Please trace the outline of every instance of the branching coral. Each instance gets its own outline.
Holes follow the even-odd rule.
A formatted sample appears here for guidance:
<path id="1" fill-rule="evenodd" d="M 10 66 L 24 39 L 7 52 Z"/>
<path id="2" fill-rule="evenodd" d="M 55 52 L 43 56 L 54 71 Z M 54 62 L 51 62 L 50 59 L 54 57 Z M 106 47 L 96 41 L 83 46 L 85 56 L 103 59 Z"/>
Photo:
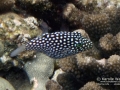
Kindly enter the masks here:
<path id="1" fill-rule="evenodd" d="M 101 50 L 102 48 L 102 55 L 106 56 L 107 57 L 110 55 L 114 54 L 118 54 L 119 56 L 120 52 L 120 31 L 117 35 L 116 33 L 116 36 L 113 36 L 113 35 L 109 33 L 105 35 L 101 38 L 100 38 L 99 42 L 101 43 L 99 43 Z"/>
<path id="2" fill-rule="evenodd" d="M 56 82 L 52 80 L 49 80 L 46 84 L 46 90 L 62 90 L 62 87 Z"/>
<path id="3" fill-rule="evenodd" d="M 71 74 L 65 73 L 61 74 L 59 74 L 57 78 L 58 83 L 63 87 L 63 90 L 78 90 L 78 85 L 77 85 L 75 77 Z"/>
<path id="4" fill-rule="evenodd" d="M 112 55 L 108 60 L 104 59 L 98 60 L 93 59 L 93 58 L 81 56 L 80 54 L 78 55 L 77 55 L 76 59 L 73 57 L 68 58 L 61 60 L 59 64 L 63 71 L 68 72 L 66 73 L 71 73 L 72 75 L 76 77 L 77 82 L 75 82 L 80 84 L 79 86 L 80 88 L 82 84 L 83 85 L 88 82 L 91 81 L 98 81 L 98 82 L 100 81 L 96 78 L 101 77 L 99 78 L 105 77 L 103 78 L 114 77 L 112 78 L 116 77 L 120 77 L 120 71 L 119 73 L 120 67 L 119 69 L 120 63 L 120 56 L 116 55 Z M 64 87 L 66 86 L 62 85 L 64 89 Z M 110 83 L 113 84 L 115 83 Z"/>
<path id="5" fill-rule="evenodd" d="M 108 90 L 110 89 L 106 89 L 98 84 L 98 83 L 92 81 L 87 83 L 83 86 L 83 87 L 78 90 Z"/>
<path id="6" fill-rule="evenodd" d="M 88 33 L 92 39 L 98 39 L 103 35 L 111 31 L 110 21 L 108 16 L 105 14 L 89 14 L 91 15 L 87 14 L 89 15 L 85 15 L 82 22 L 83 26 L 83 28 L 87 31 L 85 32 L 89 32 Z"/>
<path id="7" fill-rule="evenodd" d="M 0 47 L 1 45 L 0 54 L 0 70 L 7 70 L 14 66 L 19 67 L 24 69 L 28 76 L 31 82 L 33 82 L 33 87 L 27 87 L 36 90 L 45 90 L 45 83 L 50 79 L 46 86 L 47 90 L 53 89 L 52 90 L 84 90 L 92 89 L 99 90 L 107 90 L 105 89 L 112 90 L 119 90 L 119 87 L 115 86 L 114 87 L 106 86 L 108 88 L 99 85 L 101 80 L 105 78 L 109 79 L 110 78 L 120 77 L 120 36 L 120 0 L 59 0 L 61 1 L 53 0 L 1 0 L 0 4 L 0 12 L 4 11 L 9 10 L 14 6 L 13 10 L 14 8 L 18 14 L 12 13 L 7 13 L 0 15 Z M 39 49 L 44 49 L 46 54 L 46 50 L 48 50 L 47 55 L 53 55 L 54 57 L 65 56 L 60 58 L 64 58 L 59 61 L 59 67 L 65 72 L 58 75 L 56 81 L 53 81 L 51 75 L 55 76 L 54 69 L 54 64 L 53 59 L 48 57 L 43 54 L 38 53 L 36 59 L 34 51 L 30 52 L 24 52 L 17 56 L 12 59 L 9 55 L 11 51 L 32 39 L 32 45 L 30 48 L 38 46 L 37 51 L 40 43 L 35 44 L 33 38 L 41 34 L 41 29 L 40 31 L 41 26 L 37 20 L 41 19 L 47 22 L 42 26 L 47 26 L 41 28 L 46 30 L 46 27 L 48 31 L 48 26 L 51 27 L 49 32 L 53 34 L 55 40 L 50 40 L 54 38 L 49 37 L 49 34 L 44 34 L 47 40 L 43 40 L 44 44 L 42 48 Z M 76 29 L 84 29 L 80 31 L 80 32 L 83 37 L 89 39 L 92 41 L 93 47 L 92 49 L 75 55 L 76 53 L 69 54 L 71 57 L 65 57 L 70 53 L 75 50 L 71 48 L 72 45 L 78 46 L 80 50 L 86 49 L 86 46 L 90 46 L 84 41 L 85 39 L 82 38 L 80 42 L 82 42 L 83 48 L 81 48 L 81 44 L 77 45 L 75 44 L 76 42 L 71 45 L 71 41 L 72 39 L 66 38 L 69 35 L 61 34 L 59 33 L 62 37 L 66 37 L 61 41 L 56 35 L 58 35 L 58 31 L 62 31 L 63 32 L 68 31 L 69 34 Z M 11 75 L 11 79 L 21 75 L 8 74 Z M 71 37 L 75 37 L 74 39 L 77 40 L 76 35 L 71 35 Z M 118 83 L 107 83 L 113 85 Z M 64 48 L 60 49 L 59 44 Z M 39 42 L 38 37 L 35 42 Z M 18 51 L 23 49 L 24 48 L 19 48 Z M 19 81 L 23 83 L 24 79 Z M 12 86 L 16 86 L 15 82 Z M 17 86 L 14 88 L 19 90 Z M 65 47 L 70 47 L 69 50 Z M 15 55 L 16 51 L 12 54 Z M 12 83 L 14 80 L 9 81 Z M 55 42 L 51 44 L 50 42 Z M 58 43 L 59 40 L 61 43 Z M 57 34 L 55 33 L 57 30 Z"/>
<path id="8" fill-rule="evenodd" d="M 67 4 L 64 9 L 63 12 L 63 17 L 65 17 L 70 24 L 71 25 L 77 28 L 79 27 L 80 28 L 86 29 L 85 30 L 89 35 L 91 39 L 97 41 L 95 40 L 99 40 L 99 38 L 108 33 L 113 33 L 115 34 L 119 32 L 119 29 L 120 27 L 118 26 L 119 22 L 120 18 L 119 20 L 119 15 L 120 9 L 115 7 L 114 5 L 110 5 L 108 4 L 103 10 L 99 10 L 99 12 L 95 11 L 91 13 L 85 12 L 84 10 L 80 10 L 76 7 L 75 6 L 74 4 Z"/>

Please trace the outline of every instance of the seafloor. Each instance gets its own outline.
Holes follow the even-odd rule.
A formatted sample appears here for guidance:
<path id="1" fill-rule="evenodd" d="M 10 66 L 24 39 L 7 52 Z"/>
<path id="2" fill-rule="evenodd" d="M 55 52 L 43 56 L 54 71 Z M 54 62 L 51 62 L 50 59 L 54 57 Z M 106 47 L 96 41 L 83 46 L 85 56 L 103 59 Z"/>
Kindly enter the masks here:
<path id="1" fill-rule="evenodd" d="M 0 90 L 120 90 L 120 0 L 0 0 Z M 74 55 L 58 59 L 51 58 L 44 53 L 33 51 L 24 51 L 16 56 L 12 58 L 10 55 L 12 51 L 21 46 L 24 45 L 32 39 L 36 37 L 41 37 L 43 33 L 50 33 L 58 31 L 56 32 L 64 31 L 71 32 L 75 31 L 80 32 L 82 36 L 91 40 L 93 44 L 92 48 Z M 64 54 L 65 53 L 63 49 Z"/>

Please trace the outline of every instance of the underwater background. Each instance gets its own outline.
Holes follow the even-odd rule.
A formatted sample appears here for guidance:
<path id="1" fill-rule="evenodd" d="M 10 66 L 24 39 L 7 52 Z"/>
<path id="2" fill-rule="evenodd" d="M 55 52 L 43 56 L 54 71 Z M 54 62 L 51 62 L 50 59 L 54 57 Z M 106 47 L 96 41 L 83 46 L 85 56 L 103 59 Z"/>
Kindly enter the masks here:
<path id="1" fill-rule="evenodd" d="M 120 0 L 0 0 L 0 90 L 120 90 Z M 25 47 L 21 47 L 25 45 Z"/>

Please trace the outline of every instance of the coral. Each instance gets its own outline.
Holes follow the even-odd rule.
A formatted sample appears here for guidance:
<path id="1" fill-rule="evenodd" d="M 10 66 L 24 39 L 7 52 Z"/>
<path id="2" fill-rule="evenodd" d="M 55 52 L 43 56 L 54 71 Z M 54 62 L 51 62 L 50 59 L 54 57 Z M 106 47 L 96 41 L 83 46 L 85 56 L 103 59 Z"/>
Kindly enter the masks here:
<path id="1" fill-rule="evenodd" d="M 113 77 L 120 77 L 120 71 L 119 73 L 120 67 L 119 69 L 120 63 L 120 56 L 116 55 L 112 55 L 107 61 L 106 59 L 96 60 L 90 57 L 85 57 L 83 53 L 83 56 L 82 54 L 78 54 L 75 59 L 75 56 L 73 57 L 66 58 L 59 61 L 59 66 L 60 64 L 61 69 L 67 73 L 71 73 L 74 77 L 75 75 L 76 80 L 77 80 L 76 84 L 80 83 L 78 84 L 80 84 L 79 87 L 83 87 L 81 86 L 90 81 L 95 81 L 99 82 L 100 81 L 96 78 L 100 78 L 104 77 L 106 78 L 111 77 L 115 78 Z M 60 85 L 64 87 L 63 88 L 66 86 L 62 85 Z M 110 84 L 115 84 L 113 83 L 112 83 Z M 70 87 L 69 85 L 68 87 Z"/>
<path id="2" fill-rule="evenodd" d="M 18 64 L 18 61 L 13 60 L 6 54 L 0 57 L 0 70 L 5 69 L 3 70 L 8 70 L 12 67 L 15 66 L 19 66 L 17 67 L 21 66 L 21 63 Z"/>
<path id="3" fill-rule="evenodd" d="M 110 7 L 113 6 L 119 7 L 120 2 L 118 1 L 120 0 L 103 0 L 105 1 L 101 0 L 68 0 L 70 1 L 79 9 L 83 11 L 85 11 L 89 13 L 94 13 L 92 12 L 97 13 L 98 13 L 105 9 L 108 5 Z"/>
<path id="4" fill-rule="evenodd" d="M 46 90 L 62 90 L 62 87 L 56 82 L 52 80 L 49 80 L 46 84 Z"/>
<path id="5" fill-rule="evenodd" d="M 28 24 L 26 25 L 30 26 L 30 29 L 37 29 L 38 28 L 38 24 L 37 19 L 31 16 L 24 19 L 24 21 Z"/>
<path id="6" fill-rule="evenodd" d="M 81 90 L 91 89 L 100 90 L 98 89 L 107 90 L 118 90 L 120 89 L 118 81 L 120 81 L 120 37 L 120 0 L 1 0 L 0 3 L 0 76 L 4 78 L 10 82 L 16 90 L 43 90 L 47 89 L 48 90 L 52 89 L 52 90 L 56 89 L 61 90 L 76 90 L 80 89 Z M 74 56 L 72 51 L 76 51 L 71 48 L 72 44 L 71 39 L 67 38 L 60 43 L 62 48 L 61 51 L 58 52 L 60 46 L 59 46 L 57 41 L 59 41 L 56 36 L 55 32 L 66 32 L 75 33 L 77 29 L 81 29 L 76 32 L 80 32 L 81 36 L 92 42 L 92 48 L 88 50 L 85 46 L 89 46 L 84 40 L 80 38 L 82 40 L 82 44 L 85 50 L 84 52 L 81 44 L 77 45 L 78 48 L 83 51 L 78 54 L 74 53 Z M 42 47 L 45 51 L 48 50 L 47 55 L 51 55 L 57 57 L 67 55 L 72 52 L 72 54 L 69 54 L 69 57 L 65 57 L 61 59 L 56 59 L 55 64 L 53 59 L 41 53 L 34 51 L 26 51 L 22 52 L 22 50 L 25 50 L 25 45 L 31 40 L 33 41 L 31 46 L 35 48 L 37 44 L 41 44 L 42 43 L 34 43 L 34 38 L 39 42 L 38 38 L 42 37 L 41 33 L 44 33 L 43 37 L 48 36 L 47 40 L 43 40 L 43 42 L 46 41 Z M 48 33 L 55 34 L 55 40 L 51 41 Z M 14 49 L 18 48 L 12 55 L 11 53 Z M 111 80 L 111 82 L 102 83 L 107 80 Z M 66 50 L 63 46 L 67 47 L 69 46 L 70 48 Z M 18 56 L 10 57 L 10 54 L 13 56 L 19 54 Z M 115 79 L 116 83 L 112 82 L 112 80 Z M 74 39 L 77 39 L 75 35 L 73 35 Z M 66 37 L 65 33 L 62 36 Z M 41 31 L 42 28 L 45 31 Z M 48 42 L 54 42 L 51 44 Z M 59 68 L 59 71 L 55 70 Z M 36 49 L 38 50 L 39 45 Z"/>
<path id="7" fill-rule="evenodd" d="M 102 13 L 103 14 L 89 14 L 84 16 L 83 18 L 84 18 L 82 22 L 83 27 L 89 35 L 91 38 L 91 39 L 95 40 L 93 39 L 97 39 L 97 40 L 102 36 L 105 34 L 110 32 L 111 30 L 110 22 L 109 18 L 106 14 Z"/>
<path id="8" fill-rule="evenodd" d="M 116 46 L 114 46 L 118 43 L 115 41 L 117 39 L 113 38 L 113 35 L 109 33 L 105 35 L 103 35 L 105 36 L 100 39 L 100 45 L 103 49 L 108 50 L 112 50 L 116 48 Z M 113 43 L 113 41 L 114 41 L 114 42 Z"/>
<path id="9" fill-rule="evenodd" d="M 15 4 L 15 0 L 1 0 L 0 3 L 0 12 L 7 11 L 5 10 L 10 10 L 13 6 Z"/>
<path id="10" fill-rule="evenodd" d="M 48 81 L 50 76 L 53 74 L 54 66 L 54 59 L 51 58 L 41 53 L 39 53 L 35 56 L 37 57 L 31 61 L 27 62 L 24 67 L 24 69 L 26 72 L 28 76 L 31 83 L 33 83 L 33 90 L 35 89 L 36 90 L 46 90 L 45 87 L 46 82 Z"/>
<path id="11" fill-rule="evenodd" d="M 91 13 L 92 12 L 95 10 L 98 3 L 97 4 L 97 0 L 75 0 L 77 1 L 73 0 L 69 0 L 74 4 L 75 4 L 75 6 L 81 10 Z"/>
<path id="12" fill-rule="evenodd" d="M 6 13 L 8 14 L 4 14 L 0 16 L 1 26 L 1 34 L 6 36 L 2 38 L 5 38 L 5 40 L 7 39 L 14 40 L 16 37 L 18 40 L 17 44 L 19 42 L 25 42 L 29 41 L 26 39 L 32 38 L 41 33 L 41 32 L 40 30 L 34 22 L 35 20 L 36 22 L 35 18 L 31 17 L 29 17 L 29 19 L 31 18 L 32 20 L 31 21 L 29 20 L 27 20 L 27 18 L 25 19 L 14 13 Z"/>
<path id="13" fill-rule="evenodd" d="M 73 73 L 78 71 L 77 67 L 76 69 L 77 64 L 76 66 L 76 61 L 74 56 L 72 56 L 64 58 L 59 61 L 59 65 L 62 70 L 66 72 Z"/>
<path id="14" fill-rule="evenodd" d="M 71 74 L 65 73 L 61 74 L 59 74 L 57 78 L 58 83 L 63 87 L 63 90 L 78 90 L 78 88 L 75 77 Z"/>
<path id="15" fill-rule="evenodd" d="M 106 89 L 101 86 L 97 83 L 93 81 L 86 83 L 83 87 L 78 90 L 108 90 L 110 89 Z"/>
<path id="16" fill-rule="evenodd" d="M 82 84 L 84 82 L 85 83 L 90 80 L 96 80 L 96 77 L 94 76 L 98 76 L 98 77 L 103 75 L 99 74 L 103 71 L 100 70 L 103 69 L 104 66 L 96 62 L 96 60 L 92 58 L 88 57 L 84 58 L 86 57 L 79 55 L 77 55 L 77 59 L 78 71 L 80 72 L 76 73 L 76 78 L 78 78 L 81 83 L 80 79 L 81 80 L 83 81 Z M 90 69 L 90 68 L 92 68 L 92 73 Z M 83 73 L 86 72 L 88 73 Z M 89 73 L 89 77 L 88 76 Z M 87 76 L 88 78 L 86 78 Z"/>
<path id="17" fill-rule="evenodd" d="M 86 30 L 86 31 L 92 39 L 98 39 L 103 35 L 111 31 L 111 26 L 110 21 L 108 15 L 104 13 L 98 14 L 87 14 L 82 11 L 80 11 L 72 4 L 68 4 L 64 10 L 63 15 L 63 17 L 67 18 L 70 23 L 77 27 L 81 27 L 80 26 Z M 75 17 L 76 16 L 78 17 Z"/>
<path id="18" fill-rule="evenodd" d="M 120 22 L 120 8 L 118 6 L 118 8 L 114 6 L 107 6 L 104 11 L 109 17 L 110 22 L 112 30 L 112 32 L 111 30 L 112 34 L 117 34 L 119 32 L 120 28 L 119 24 Z"/>
<path id="19" fill-rule="evenodd" d="M 3 90 L 15 90 L 13 86 L 5 79 L 1 77 L 0 78 L 0 89 Z"/>
<path id="20" fill-rule="evenodd" d="M 118 55 L 111 55 L 110 58 L 109 58 L 107 63 L 109 64 L 106 64 L 105 70 L 106 72 L 105 71 L 106 77 L 116 77 L 114 76 L 119 77 L 120 77 L 120 71 L 119 73 L 120 69 L 119 67 L 120 65 L 120 56 Z"/>
<path id="21" fill-rule="evenodd" d="M 100 47 L 102 50 L 102 55 L 108 57 L 113 54 L 118 54 L 119 56 L 120 52 L 120 32 L 114 36 L 113 35 L 109 33 L 105 35 L 101 38 L 100 37 L 99 43 Z"/>
<path id="22" fill-rule="evenodd" d="M 120 73 L 119 75 L 120 71 L 119 73 L 119 68 L 118 68 L 120 64 L 119 57 L 120 59 L 120 56 L 116 55 L 109 56 L 111 57 L 107 60 L 103 59 L 99 60 L 94 60 L 89 58 L 85 58 L 83 59 L 79 57 L 82 57 L 78 55 L 77 60 L 77 64 L 80 71 L 84 71 L 85 72 L 86 70 L 87 74 L 86 73 L 82 73 L 86 75 L 82 75 L 85 76 L 89 73 L 88 72 L 92 74 L 88 74 L 92 76 L 90 78 L 94 77 L 94 75 L 98 77 L 103 77 L 101 76 L 108 77 L 116 77 L 114 76 L 119 77 Z M 92 71 L 89 69 L 92 68 Z"/>
<path id="23" fill-rule="evenodd" d="M 73 4 L 72 3 L 66 4 L 65 8 L 63 10 L 63 18 L 64 18 L 71 24 L 69 25 L 75 28 L 83 28 L 89 35 L 92 40 L 95 41 L 99 40 L 100 38 L 101 37 L 108 33 L 112 33 L 114 34 L 118 33 L 120 29 L 119 24 L 120 17 L 119 16 L 120 11 L 119 6 L 117 9 L 114 4 L 110 4 L 113 2 L 108 2 L 108 4 L 102 9 L 104 10 L 97 10 L 100 12 L 95 11 L 91 13 L 89 13 L 83 10 L 79 9 Z M 116 2 L 115 4 L 117 4 Z"/>
<path id="24" fill-rule="evenodd" d="M 70 3 L 66 5 L 63 10 L 63 18 L 67 20 L 67 22 L 68 20 L 71 27 L 75 26 L 79 28 L 80 26 L 81 28 L 81 24 L 80 20 L 82 20 L 84 13 L 78 10 L 73 4 Z M 79 12 L 79 13 L 78 14 L 78 12 Z"/>

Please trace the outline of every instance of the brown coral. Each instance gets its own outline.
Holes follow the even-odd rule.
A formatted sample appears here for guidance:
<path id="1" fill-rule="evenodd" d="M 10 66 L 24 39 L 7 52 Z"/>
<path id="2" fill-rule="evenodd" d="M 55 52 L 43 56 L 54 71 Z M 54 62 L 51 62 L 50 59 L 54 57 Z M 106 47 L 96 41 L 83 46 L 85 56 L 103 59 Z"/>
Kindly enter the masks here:
<path id="1" fill-rule="evenodd" d="M 89 36 L 92 38 L 90 39 L 97 40 L 105 34 L 111 32 L 111 22 L 109 18 L 109 15 L 105 13 L 97 13 L 93 14 L 95 13 L 90 14 L 84 11 L 82 11 L 78 9 L 72 4 L 67 4 L 64 9 L 63 14 L 63 18 L 64 16 L 66 20 L 67 19 L 72 27 L 74 27 L 72 26 L 79 28 L 77 27 L 82 28 L 89 34 Z"/>
<path id="2" fill-rule="evenodd" d="M 56 82 L 52 80 L 49 80 L 46 84 L 46 90 L 62 90 L 62 87 Z"/>
<path id="3" fill-rule="evenodd" d="M 117 36 L 113 36 L 113 35 L 109 33 L 105 35 L 101 38 L 100 37 L 99 43 L 100 47 L 102 50 L 102 54 L 104 57 L 108 57 L 113 54 L 118 54 L 119 56 L 120 52 L 120 32 L 117 34 L 115 35 Z"/>
<path id="4" fill-rule="evenodd" d="M 94 11 L 97 5 L 97 1 L 95 0 L 70 0 L 74 5 L 75 3 L 75 6 L 81 10 L 85 11 L 90 13 Z"/>
<path id="5" fill-rule="evenodd" d="M 84 16 L 82 23 L 83 27 L 93 40 L 97 40 L 102 36 L 105 34 L 110 32 L 111 31 L 111 27 L 109 18 L 107 14 L 101 13 L 103 14 L 89 14 Z"/>
<path id="6" fill-rule="evenodd" d="M 111 34 L 109 33 L 105 35 L 104 34 L 104 38 L 103 36 L 99 41 L 100 41 L 100 45 L 103 49 L 108 50 L 112 50 L 116 48 L 115 46 L 117 42 L 114 42 L 117 40 L 112 37 L 115 37 Z"/>
<path id="7" fill-rule="evenodd" d="M 120 25 L 119 27 L 120 19 L 120 8 L 118 6 L 118 8 L 114 6 L 110 6 L 110 5 L 106 7 L 104 11 L 104 13 L 106 13 L 109 17 L 110 22 L 112 30 L 112 34 L 117 34 L 120 30 Z"/>
<path id="8" fill-rule="evenodd" d="M 99 81 L 98 82 L 99 78 L 105 77 L 116 77 L 120 78 L 120 67 L 119 69 L 120 63 L 120 49 L 120 1 L 118 0 L 59 0 L 61 1 L 53 0 L 1 0 L 0 11 L 0 12 L 5 10 L 10 10 L 15 3 L 16 7 L 16 11 L 19 7 L 20 9 L 19 9 L 22 14 L 26 14 L 26 16 L 31 14 L 38 18 L 39 19 L 43 19 L 51 27 L 53 31 L 56 31 L 60 29 L 61 25 L 66 24 L 68 24 L 64 26 L 69 26 L 70 30 L 73 31 L 73 29 L 84 29 L 83 31 L 86 31 L 88 35 L 87 36 L 82 31 L 81 33 L 82 36 L 89 37 L 92 41 L 94 45 L 94 49 L 93 47 L 92 50 L 87 51 L 80 54 L 68 57 L 60 60 L 59 65 L 61 69 L 65 71 L 65 73 L 58 76 L 57 80 L 59 83 L 53 81 L 49 81 L 47 85 L 46 86 L 48 90 L 60 90 L 58 89 L 67 90 L 76 90 L 80 89 L 81 90 L 86 90 L 91 89 L 100 90 L 98 89 L 104 90 L 103 86 L 98 85 Z M 25 52 L 14 58 L 9 58 L 9 54 L 14 48 L 18 46 L 25 41 L 27 42 L 30 39 L 37 36 L 39 32 L 39 27 L 38 27 L 32 23 L 29 23 L 29 19 L 27 18 L 25 19 L 22 17 L 17 16 L 19 15 L 6 13 L 1 16 L 0 17 L 0 38 L 2 44 L 0 44 L 1 48 L 5 46 L 5 51 L 4 53 L 2 48 L 0 54 L 1 55 L 0 60 L 0 69 L 4 69 L 9 68 L 14 66 L 21 67 L 22 67 L 24 62 L 25 63 L 29 65 L 29 69 L 25 69 L 30 79 L 30 75 L 32 77 L 37 77 L 36 81 L 39 81 L 38 84 L 41 83 L 48 72 L 50 68 L 48 68 L 48 70 L 41 68 L 41 70 L 39 69 L 41 66 L 45 66 L 45 64 L 44 64 L 39 61 L 41 65 L 39 66 L 39 63 L 36 63 L 29 64 L 28 60 L 32 59 L 34 54 L 33 52 Z M 116 88 L 107 87 L 111 90 L 119 90 L 119 87 L 113 86 Z M 20 73 L 19 71 L 20 75 L 16 75 L 10 74 L 9 73 L 11 80 L 12 78 L 11 77 L 16 77 L 21 75 L 21 71 Z M 52 66 L 47 62 L 47 67 Z M 33 64 L 36 67 L 37 64 L 38 68 L 34 68 L 33 69 Z M 18 85 L 18 83 L 13 83 L 14 86 Z M 39 72 L 35 72 L 35 69 L 38 69 Z M 35 58 L 33 62 L 37 62 Z M 21 81 L 17 80 L 17 82 L 21 82 L 24 83 Z M 42 70 L 46 72 L 44 73 L 41 71 Z M 43 88 L 45 88 L 44 84 L 43 86 L 42 84 Z M 2 43 L 3 39 L 5 39 L 4 42 L 3 41 Z M 112 55 L 114 54 L 119 54 L 117 55 Z M 63 29 L 66 31 L 66 28 Z M 21 9 L 25 9 L 23 11 Z M 47 60 L 49 59 L 45 59 L 45 61 Z M 17 87 L 14 89 L 18 89 Z M 5 2 L 10 2 L 8 3 Z M 89 81 L 94 81 L 92 82 Z M 114 83 L 109 83 L 112 84 Z"/>
<path id="9" fill-rule="evenodd" d="M 120 56 L 116 55 L 111 55 L 110 58 L 109 58 L 105 68 L 106 70 L 104 71 L 108 71 L 106 73 L 106 77 L 120 77 L 120 67 L 119 69 L 120 65 Z"/>
<path id="10" fill-rule="evenodd" d="M 101 10 L 99 10 L 100 9 L 95 8 L 95 9 L 93 12 L 89 13 L 84 10 L 80 9 L 77 7 L 75 7 L 75 5 L 70 3 L 66 5 L 63 11 L 63 17 L 65 17 L 69 23 L 70 25 L 71 26 L 75 28 L 83 28 L 89 35 L 91 39 L 95 41 L 100 39 L 103 36 L 108 33 L 118 34 L 117 33 L 119 32 L 120 28 L 119 24 L 120 22 L 120 8 L 115 6 L 114 4 L 118 4 L 116 2 L 112 1 L 104 3 L 102 3 L 100 0 L 100 3 L 99 2 L 99 0 L 98 1 L 96 0 L 97 2 L 97 3 L 105 5 L 104 4 L 105 3 L 106 4 L 105 7 L 104 7 L 101 6 Z M 81 0 L 82 1 L 78 0 L 79 1 L 75 1 L 78 2 L 83 3 L 85 1 Z M 92 3 L 95 1 L 93 0 L 90 2 Z M 76 3 L 78 4 L 80 3 Z M 97 6 L 95 6 L 96 8 Z M 96 9 L 98 10 L 96 11 Z M 87 0 L 86 1 L 87 3 Z M 89 1 L 88 2 L 89 4 Z M 99 7 L 99 4 L 98 6 Z"/>
<path id="11" fill-rule="evenodd" d="M 57 78 L 58 83 L 63 87 L 63 90 L 78 90 L 78 86 L 77 82 L 75 78 L 72 74 L 64 73 L 63 74 L 59 74 Z"/>
<path id="12" fill-rule="evenodd" d="M 108 90 L 110 89 L 105 89 L 105 88 L 101 86 L 97 83 L 93 81 L 86 83 L 83 87 L 78 90 Z"/>
<path id="13" fill-rule="evenodd" d="M 69 3 L 68 5 L 67 3 L 63 10 L 63 18 L 68 20 L 71 27 L 75 26 L 80 27 L 81 27 L 81 22 L 80 21 L 83 17 L 84 13 L 79 11 L 73 4 Z M 77 16 L 77 17 L 76 18 L 76 16 Z"/>
<path id="14" fill-rule="evenodd" d="M 62 59 L 59 61 L 59 65 L 63 71 L 72 73 L 76 71 L 77 72 L 78 71 L 76 67 L 77 65 L 76 64 L 75 57 L 73 56 L 69 57 L 67 57 Z"/>
<path id="15" fill-rule="evenodd" d="M 96 78 L 102 78 L 106 77 L 105 78 L 111 77 L 115 78 L 113 77 L 120 77 L 120 71 L 119 73 L 120 69 L 119 67 L 120 65 L 120 56 L 116 55 L 112 55 L 107 61 L 106 59 L 96 60 L 90 57 L 87 57 L 81 54 L 79 54 L 75 57 L 77 58 L 68 58 L 64 59 L 64 61 L 62 60 L 58 63 L 60 63 L 60 67 L 67 73 L 71 73 L 74 77 L 75 75 L 76 80 L 77 80 L 76 84 L 84 85 L 86 83 L 90 81 L 95 81 L 99 82 L 100 81 Z M 115 83 L 111 83 L 109 84 L 113 84 Z M 63 87 L 65 86 L 63 85 L 62 85 Z M 81 87 L 80 85 L 79 87 Z"/>
<path id="16" fill-rule="evenodd" d="M 118 55 L 114 55 L 110 56 L 110 58 L 106 60 L 106 59 L 97 60 L 91 59 L 88 57 L 87 57 L 83 59 L 81 57 L 83 56 L 79 55 L 77 57 L 77 63 L 79 67 L 79 70 L 82 71 L 83 69 L 84 72 L 88 72 L 86 73 L 88 74 L 82 73 L 86 75 L 82 75 L 84 76 L 89 74 L 87 73 L 90 73 L 91 77 L 90 78 L 94 77 L 95 74 L 97 77 L 103 77 L 101 76 L 108 77 L 116 77 L 114 76 L 119 77 L 120 77 L 120 71 L 119 73 L 120 68 L 118 68 L 120 65 L 120 56 Z"/>

